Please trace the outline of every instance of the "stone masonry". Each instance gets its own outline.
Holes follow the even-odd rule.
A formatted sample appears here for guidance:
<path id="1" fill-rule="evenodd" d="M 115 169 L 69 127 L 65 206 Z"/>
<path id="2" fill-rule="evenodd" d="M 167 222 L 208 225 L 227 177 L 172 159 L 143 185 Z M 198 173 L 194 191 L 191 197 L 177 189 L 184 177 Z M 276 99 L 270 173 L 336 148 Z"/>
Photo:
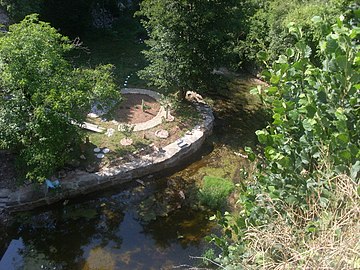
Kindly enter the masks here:
<path id="1" fill-rule="evenodd" d="M 61 188 L 56 191 L 48 191 L 46 185 L 33 184 L 25 187 L 20 187 L 15 193 L 8 190 L 0 190 L 0 210 L 2 209 L 11 212 L 29 210 L 41 206 L 47 205 L 97 191 L 103 190 L 113 186 L 118 186 L 124 183 L 132 181 L 145 176 L 155 174 L 174 167 L 185 160 L 200 149 L 207 136 L 211 134 L 213 128 L 214 118 L 211 108 L 207 104 L 194 103 L 202 117 L 202 121 L 190 131 L 191 132 L 166 146 L 160 151 L 143 156 L 133 161 L 119 166 L 106 168 L 100 172 L 92 173 L 76 170 L 71 175 L 71 179 L 64 179 L 61 183 Z M 148 90 L 136 89 L 151 96 L 159 94 Z"/>

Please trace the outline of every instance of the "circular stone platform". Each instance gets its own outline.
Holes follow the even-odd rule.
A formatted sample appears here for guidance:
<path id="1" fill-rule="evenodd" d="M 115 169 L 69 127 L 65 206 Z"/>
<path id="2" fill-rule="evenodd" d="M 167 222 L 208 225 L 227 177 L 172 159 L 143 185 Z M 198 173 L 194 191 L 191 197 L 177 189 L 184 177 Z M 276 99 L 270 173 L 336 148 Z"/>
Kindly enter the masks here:
<path id="1" fill-rule="evenodd" d="M 207 136 L 211 134 L 213 128 L 214 118 L 211 108 L 205 104 L 195 103 L 196 108 L 202 117 L 199 123 L 189 132 L 182 137 L 164 147 L 160 150 L 149 154 L 138 157 L 127 163 L 117 166 L 111 166 L 100 172 L 91 172 L 94 168 L 87 168 L 87 171 L 80 171 L 76 170 L 68 174 L 60 181 L 61 187 L 55 192 L 49 189 L 44 185 L 33 184 L 19 188 L 16 192 L 12 192 L 9 190 L 0 190 L 1 199 L 0 210 L 5 208 L 9 211 L 23 211 L 84 195 L 102 190 L 141 178 L 148 175 L 152 175 L 177 166 L 187 160 L 192 155 L 200 149 Z M 151 94 L 159 94 L 155 92 L 141 89 L 142 93 L 147 92 Z M 134 92 L 139 92 L 139 89 L 135 89 Z"/>

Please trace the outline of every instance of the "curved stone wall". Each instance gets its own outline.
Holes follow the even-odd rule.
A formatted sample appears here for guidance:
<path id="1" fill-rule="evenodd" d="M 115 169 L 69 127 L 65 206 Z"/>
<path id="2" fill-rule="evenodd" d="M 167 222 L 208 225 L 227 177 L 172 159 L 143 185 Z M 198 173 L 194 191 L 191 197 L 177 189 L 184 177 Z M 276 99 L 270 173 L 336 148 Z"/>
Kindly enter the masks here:
<path id="1" fill-rule="evenodd" d="M 205 104 L 196 103 L 195 105 L 202 117 L 202 121 L 198 125 L 193 128 L 191 132 L 165 147 L 160 151 L 139 158 L 130 162 L 114 167 L 110 167 L 99 172 L 93 173 L 89 173 L 84 171 L 76 170 L 69 176 L 61 180 L 61 188 L 57 191 L 48 191 L 45 185 L 40 186 L 35 184 L 26 187 L 22 187 L 14 193 L 6 190 L 0 190 L 0 195 L 2 202 L 0 200 L 0 205 L 9 211 L 20 211 L 27 210 L 83 195 L 98 191 L 127 182 L 174 167 L 193 154 L 200 149 L 206 137 L 211 134 L 213 128 L 214 118 L 211 108 Z"/>

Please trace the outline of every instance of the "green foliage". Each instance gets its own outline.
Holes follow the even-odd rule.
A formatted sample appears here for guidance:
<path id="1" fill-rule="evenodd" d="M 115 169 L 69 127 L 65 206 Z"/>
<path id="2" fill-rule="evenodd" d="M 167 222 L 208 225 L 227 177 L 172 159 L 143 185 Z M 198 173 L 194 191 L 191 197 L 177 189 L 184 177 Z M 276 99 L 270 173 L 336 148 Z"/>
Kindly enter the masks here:
<path id="1" fill-rule="evenodd" d="M 139 73 L 140 77 L 147 79 L 154 85 L 160 88 L 171 90 L 180 90 L 183 94 L 185 90 L 200 90 L 205 88 L 211 79 L 213 69 L 219 67 L 223 62 L 226 48 L 228 47 L 229 37 L 231 30 L 234 25 L 231 23 L 232 13 L 236 11 L 235 7 L 238 2 L 233 0 L 200 1 L 194 0 L 144 0 L 141 4 L 141 9 L 138 15 L 143 16 L 142 22 L 149 34 L 149 40 L 146 42 L 149 47 L 144 53 L 149 65 Z"/>
<path id="2" fill-rule="evenodd" d="M 130 138 L 133 133 L 135 126 L 136 125 L 126 124 L 120 124 L 118 127 L 118 131 L 120 131 L 125 137 L 126 138 Z"/>
<path id="3" fill-rule="evenodd" d="M 34 13 L 39 13 L 41 9 L 41 5 L 43 4 L 44 0 L 0 0 L 0 6 L 4 7 L 7 12 L 12 20 L 13 21 L 17 22 L 23 19 L 27 15 Z"/>
<path id="4" fill-rule="evenodd" d="M 275 61 L 279 54 L 284 54 L 287 48 L 292 48 L 296 42 L 296 38 L 287 30 L 290 22 L 301 28 L 304 40 L 311 48 L 315 48 L 320 35 L 318 27 L 312 22 L 312 18 L 316 15 L 317 17 L 327 21 L 331 24 L 335 22 L 335 18 L 343 12 L 351 1 L 345 0 L 333 0 L 329 1 L 313 0 L 304 1 L 298 0 L 285 1 L 277 0 L 271 0 L 269 1 L 254 1 L 255 6 L 253 15 L 248 19 L 248 27 L 245 38 L 240 39 L 237 49 L 240 55 L 241 60 L 251 64 L 255 62 L 258 66 L 262 66 L 262 61 L 258 62 L 257 53 L 260 51 L 267 51 L 270 61 Z M 316 57 L 316 51 L 313 51 L 313 57 Z"/>
<path id="5" fill-rule="evenodd" d="M 232 181 L 227 179 L 207 176 L 204 176 L 202 186 L 199 192 L 199 199 L 202 204 L 207 206 L 214 210 L 219 209 L 223 209 L 227 204 L 227 199 L 230 194 L 234 189 L 234 185 Z"/>
<path id="6" fill-rule="evenodd" d="M 71 145 L 80 139 L 79 128 L 72 123 L 82 123 L 95 100 L 104 105 L 110 99 L 121 100 L 112 78 L 112 66 L 101 66 L 93 70 L 87 69 L 73 69 L 64 56 L 75 46 L 62 36 L 53 28 L 49 24 L 39 21 L 35 15 L 26 17 L 21 23 L 11 25 L 7 34 L 0 38 L 0 64 L 1 74 L 0 83 L 1 87 L 0 96 L 0 147 L 14 150 L 19 153 L 22 165 L 27 173 L 26 178 L 33 180 L 41 180 L 53 173 L 55 169 L 61 167 L 69 157 Z"/>
<path id="7" fill-rule="evenodd" d="M 264 248 L 266 254 L 252 254 L 250 247 L 254 242 L 242 239 L 247 233 L 250 238 L 256 230 L 260 238 L 265 238 L 265 228 L 273 232 L 274 241 L 276 236 L 274 228 L 280 222 L 282 228 L 289 228 L 291 235 L 299 236 L 299 243 L 295 241 L 294 246 L 303 244 L 302 235 L 307 234 L 311 240 L 316 236 L 316 230 L 310 229 L 316 221 L 321 219 L 328 210 L 335 220 L 342 216 L 342 212 L 337 210 L 339 205 L 336 190 L 344 186 L 335 179 L 345 179 L 355 187 L 359 185 L 360 129 L 360 102 L 359 81 L 360 77 L 359 44 L 360 30 L 358 26 L 359 18 L 355 16 L 349 25 L 342 16 L 331 27 L 319 17 L 314 18 L 313 23 L 323 31 L 317 47 L 322 65 L 313 62 L 311 56 L 312 49 L 306 42 L 301 29 L 292 24 L 289 31 L 298 39 L 294 48 L 286 50 L 286 54 L 280 55 L 270 68 L 262 73 L 264 77 L 271 85 L 265 89 L 259 88 L 252 90 L 261 94 L 261 98 L 271 111 L 273 120 L 267 128 L 256 132 L 259 142 L 264 145 L 263 157 L 259 160 L 258 172 L 253 180 L 246 184 L 241 191 L 238 203 L 241 208 L 238 219 L 231 216 L 218 217 L 225 231 L 225 238 L 211 237 L 212 241 L 222 248 L 225 258 L 221 261 L 236 268 L 251 257 L 251 262 L 255 268 L 269 262 L 291 261 L 281 245 L 274 250 Z M 266 62 L 269 58 L 268 54 L 260 53 L 260 60 Z M 341 260 L 341 256 L 337 256 L 334 260 Z M 301 265 L 307 262 L 300 261 L 297 266 Z M 253 156 L 251 149 L 246 150 Z"/>

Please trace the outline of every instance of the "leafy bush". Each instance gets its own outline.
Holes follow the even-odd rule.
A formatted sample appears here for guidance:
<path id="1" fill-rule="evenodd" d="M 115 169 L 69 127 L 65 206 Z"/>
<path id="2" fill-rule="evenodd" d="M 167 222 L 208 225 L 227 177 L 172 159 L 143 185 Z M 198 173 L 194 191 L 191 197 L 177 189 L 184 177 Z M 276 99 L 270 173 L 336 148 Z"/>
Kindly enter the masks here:
<path id="1" fill-rule="evenodd" d="M 6 10 L 10 17 L 12 21 L 17 22 L 23 19 L 27 15 L 34 13 L 40 13 L 41 7 L 44 1 L 45 0 L 0 0 L 0 6 L 4 8 Z"/>
<path id="2" fill-rule="evenodd" d="M 340 15 L 351 1 L 345 0 L 334 0 L 326 1 L 310 0 L 306 1 L 294 0 L 289 1 L 275 0 L 269 1 L 258 1 L 254 10 L 253 14 L 248 20 L 248 29 L 244 38 L 239 40 L 237 49 L 241 59 L 247 63 L 256 63 L 257 66 L 263 66 L 261 61 L 258 61 L 257 54 L 260 51 L 267 51 L 270 60 L 275 61 L 279 54 L 284 53 L 287 48 L 292 46 L 296 43 L 296 39 L 289 33 L 288 28 L 289 23 L 295 23 L 295 25 L 302 28 L 306 42 L 313 49 L 316 45 L 316 41 L 319 37 L 319 34 L 311 19 L 316 15 L 330 22 L 331 24 L 335 22 L 335 18 Z M 313 51 L 313 57 L 317 53 Z"/>
<path id="3" fill-rule="evenodd" d="M 220 262 L 232 266 L 226 269 L 238 269 L 242 267 L 247 269 L 270 268 L 295 269 L 306 268 L 316 269 L 325 268 L 343 268 L 352 269 L 359 266 L 358 254 L 360 250 L 359 235 L 359 216 L 360 130 L 360 74 L 359 41 L 360 33 L 358 12 L 348 25 L 343 15 L 331 27 L 318 17 L 314 17 L 313 24 L 323 30 L 317 47 L 322 64 L 319 68 L 311 59 L 311 49 L 299 28 L 292 24 L 290 31 L 298 41 L 293 49 L 288 49 L 284 55 L 280 55 L 270 68 L 262 73 L 264 77 L 271 85 L 265 89 L 259 87 L 252 92 L 261 95 L 265 104 L 271 110 L 273 121 L 267 128 L 256 132 L 260 143 L 264 145 L 264 154 L 259 160 L 258 173 L 244 185 L 238 200 L 241 211 L 236 218 L 229 215 L 220 218 L 220 224 L 225 228 L 225 236 L 221 238 L 214 236 L 211 240 L 224 250 Z M 270 58 L 266 53 L 260 53 L 260 60 L 265 61 Z M 253 153 L 248 157 L 254 157 Z"/>
<path id="4" fill-rule="evenodd" d="M 223 209 L 227 204 L 227 200 L 230 193 L 234 190 L 234 186 L 233 182 L 227 179 L 207 176 L 206 175 L 203 179 L 202 187 L 199 192 L 199 199 L 202 204 L 207 206 L 214 210 L 219 209 Z"/>
<path id="5" fill-rule="evenodd" d="M 10 25 L 8 33 L 0 38 L 0 71 L 2 75 L 0 79 L 0 148 L 10 149 L 17 153 L 20 159 L 21 167 L 26 169 L 27 179 L 41 181 L 50 176 L 58 168 L 64 165 L 71 155 L 71 147 L 81 139 L 80 128 L 74 123 L 82 123 L 95 100 L 104 105 L 109 100 L 120 100 L 120 95 L 113 80 L 112 65 L 102 66 L 92 69 L 74 69 L 66 59 L 65 54 L 75 47 L 70 42 L 47 23 L 42 22 L 34 15 L 29 15 L 21 23 Z"/>
<path id="6" fill-rule="evenodd" d="M 230 23 L 239 1 L 229 0 L 207 1 L 151 0 L 143 0 L 140 5 L 140 10 L 137 14 L 142 17 L 142 24 L 149 34 L 149 38 L 146 42 L 149 48 L 144 52 L 145 58 L 149 61 L 149 65 L 139 72 L 139 76 L 159 88 L 178 91 L 185 97 L 185 90 L 193 90 L 200 91 L 208 86 L 212 86 L 214 81 L 212 72 L 214 68 L 219 68 L 224 61 L 224 55 L 230 41 L 230 35 L 235 24 Z"/>

